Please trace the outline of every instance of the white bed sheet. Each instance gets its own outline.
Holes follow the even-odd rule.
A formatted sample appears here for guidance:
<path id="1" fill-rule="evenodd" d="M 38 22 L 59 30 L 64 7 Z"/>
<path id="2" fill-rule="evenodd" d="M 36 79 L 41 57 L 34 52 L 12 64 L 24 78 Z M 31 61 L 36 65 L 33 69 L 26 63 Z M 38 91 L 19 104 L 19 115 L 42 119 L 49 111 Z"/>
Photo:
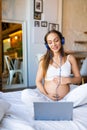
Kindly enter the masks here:
<path id="1" fill-rule="evenodd" d="M 24 104 L 23 103 L 21 100 L 21 92 L 23 91 L 17 91 L 19 92 L 15 92 L 3 93 L 2 92 L 1 97 L 7 101 L 11 104 L 11 106 L 7 114 L 4 118 L 0 124 L 0 130 L 21 130 L 19 129 L 24 130 L 49 130 L 47 129 L 52 130 L 87 130 L 87 105 L 84 105 L 73 109 L 73 121 L 35 121 L 34 118 L 33 109 L 31 104 L 28 104 L 29 107 L 28 107 Z"/>

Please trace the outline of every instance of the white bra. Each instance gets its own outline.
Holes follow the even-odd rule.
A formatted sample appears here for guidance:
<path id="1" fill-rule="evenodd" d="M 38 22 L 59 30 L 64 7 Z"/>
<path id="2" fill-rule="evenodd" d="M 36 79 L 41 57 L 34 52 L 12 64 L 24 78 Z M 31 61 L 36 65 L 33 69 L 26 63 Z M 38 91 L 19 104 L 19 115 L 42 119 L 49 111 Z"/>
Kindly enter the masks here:
<path id="1" fill-rule="evenodd" d="M 60 76 L 60 68 L 57 68 L 50 64 L 49 65 L 45 78 L 45 80 L 49 80 L 48 81 L 53 79 L 54 77 L 59 76 Z M 70 77 L 71 71 L 71 65 L 68 59 L 69 55 L 68 54 L 66 62 L 61 66 L 61 76 L 66 77 Z"/>

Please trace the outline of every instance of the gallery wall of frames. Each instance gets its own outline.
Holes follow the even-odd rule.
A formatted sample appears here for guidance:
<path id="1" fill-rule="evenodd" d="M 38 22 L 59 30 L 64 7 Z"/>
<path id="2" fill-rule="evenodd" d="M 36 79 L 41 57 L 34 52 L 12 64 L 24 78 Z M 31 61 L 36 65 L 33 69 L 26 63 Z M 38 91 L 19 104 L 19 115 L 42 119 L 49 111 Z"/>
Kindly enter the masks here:
<path id="1" fill-rule="evenodd" d="M 34 0 L 34 19 L 35 19 L 34 23 L 34 27 L 44 27 L 48 28 L 48 31 L 55 29 L 53 30 L 59 30 L 59 24 L 55 23 L 49 23 L 48 21 L 44 21 L 42 20 L 42 16 L 43 14 L 42 13 L 44 12 L 43 5 L 43 0 Z"/>

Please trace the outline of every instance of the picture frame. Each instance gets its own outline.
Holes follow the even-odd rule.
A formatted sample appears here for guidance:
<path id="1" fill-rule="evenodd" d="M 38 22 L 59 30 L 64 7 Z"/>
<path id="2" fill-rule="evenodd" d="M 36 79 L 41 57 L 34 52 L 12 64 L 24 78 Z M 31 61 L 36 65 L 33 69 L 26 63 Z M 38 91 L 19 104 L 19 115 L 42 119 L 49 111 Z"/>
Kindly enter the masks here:
<path id="1" fill-rule="evenodd" d="M 40 21 L 34 21 L 34 27 L 40 27 Z"/>
<path id="2" fill-rule="evenodd" d="M 43 11 L 43 0 L 34 0 L 34 12 L 42 13 Z"/>
<path id="3" fill-rule="evenodd" d="M 41 20 L 41 13 L 35 12 L 34 13 L 34 19 L 39 20 Z"/>
<path id="4" fill-rule="evenodd" d="M 41 27 L 47 27 L 47 21 L 41 21 Z"/>
<path id="5" fill-rule="evenodd" d="M 49 29 L 49 31 L 53 30 L 57 30 L 58 32 L 59 28 L 59 24 L 51 23 L 49 23 L 48 31 Z"/>

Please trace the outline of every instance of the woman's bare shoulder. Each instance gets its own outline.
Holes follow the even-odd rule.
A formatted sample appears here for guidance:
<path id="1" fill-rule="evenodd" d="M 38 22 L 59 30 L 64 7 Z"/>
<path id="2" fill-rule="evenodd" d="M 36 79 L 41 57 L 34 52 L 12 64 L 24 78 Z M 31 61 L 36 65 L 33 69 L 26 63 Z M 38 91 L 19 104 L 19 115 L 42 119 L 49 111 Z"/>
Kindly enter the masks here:
<path id="1" fill-rule="evenodd" d="M 39 66 L 41 67 L 43 63 L 43 57 L 41 57 L 41 59 L 39 61 Z"/>
<path id="2" fill-rule="evenodd" d="M 70 54 L 68 55 L 67 56 L 67 61 L 68 59 L 71 64 L 76 63 L 76 59 L 74 55 Z"/>
<path id="3" fill-rule="evenodd" d="M 74 55 L 70 54 L 68 56 L 67 54 L 67 59 L 70 60 L 76 59 Z"/>

